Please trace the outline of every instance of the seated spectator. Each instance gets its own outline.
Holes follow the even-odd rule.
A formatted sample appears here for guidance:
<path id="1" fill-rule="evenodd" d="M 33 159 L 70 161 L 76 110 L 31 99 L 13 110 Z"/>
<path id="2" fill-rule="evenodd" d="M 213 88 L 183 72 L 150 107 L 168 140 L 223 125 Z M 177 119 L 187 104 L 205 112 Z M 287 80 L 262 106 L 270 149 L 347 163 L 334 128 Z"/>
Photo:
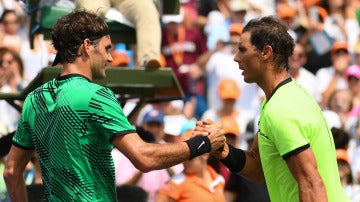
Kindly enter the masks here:
<path id="1" fill-rule="evenodd" d="M 135 185 L 140 187 L 145 190 L 148 194 L 148 202 L 156 201 L 155 199 L 159 190 L 163 185 L 166 182 L 170 179 L 170 177 L 181 172 L 183 170 L 183 166 L 181 164 L 174 166 L 170 168 L 152 171 L 150 172 L 144 173 L 135 168 L 131 162 L 121 152 L 115 149 L 111 152 L 113 157 L 115 166 L 115 173 L 116 185 L 118 186 L 126 184 L 127 185 Z M 145 114 L 143 118 L 143 124 L 141 130 L 137 130 L 138 132 L 145 141 L 164 144 L 166 143 L 163 139 L 165 134 L 164 131 L 164 114 L 160 110 L 152 109 Z"/>
<path id="2" fill-rule="evenodd" d="M 348 81 L 348 85 L 353 95 L 352 107 L 351 110 L 348 115 L 350 118 L 355 119 L 360 116 L 360 65 L 353 65 L 349 67 L 348 68 L 345 73 Z"/>
<path id="3" fill-rule="evenodd" d="M 21 91 L 27 84 L 23 77 L 23 72 L 24 70 L 23 63 L 18 53 L 13 50 L 10 50 L 6 48 L 0 48 L 0 80 L 1 92 L 12 93 Z M 20 113 L 17 110 L 4 100 L 0 100 L 0 122 L 6 126 L 6 133 L 9 133 L 15 131 L 20 117 Z"/>
<path id="4" fill-rule="evenodd" d="M 293 55 L 289 57 L 289 63 L 290 67 L 289 72 L 290 74 L 297 82 L 299 84 L 309 91 L 311 95 L 316 96 L 316 87 L 317 83 L 315 75 L 303 67 L 306 63 L 307 59 L 304 48 L 300 43 L 296 43 L 294 47 Z"/>
<path id="5" fill-rule="evenodd" d="M 220 174 L 216 173 L 214 169 L 207 165 L 207 160 L 210 154 L 207 153 L 202 155 L 186 161 L 183 163 L 184 167 L 184 171 L 181 173 L 172 177 L 170 181 L 165 184 L 160 190 L 155 202 L 166 202 L 175 201 L 179 202 L 186 201 L 210 201 L 225 202 L 224 192 L 224 179 Z M 181 135 L 181 141 L 184 141 L 190 138 L 192 135 L 193 130 L 189 130 Z"/>
<path id="6" fill-rule="evenodd" d="M 226 184 L 225 189 L 225 196 L 227 202 L 269 202 L 270 200 L 265 182 L 258 183 L 248 179 L 240 175 L 231 172 L 229 180 Z M 240 138 L 245 139 L 248 145 L 251 146 L 257 133 L 258 128 L 257 127 L 257 123 L 258 119 L 252 119 L 247 123 L 246 131 L 242 132 Z"/>
<path id="7" fill-rule="evenodd" d="M 324 67 L 319 69 L 316 73 L 317 87 L 317 99 L 320 105 L 320 107 L 325 108 L 331 96 L 336 89 L 344 89 L 348 88 L 348 84 L 345 76 L 345 72 L 351 62 L 351 58 L 349 53 L 348 46 L 346 42 L 335 42 L 331 49 L 331 59 L 332 65 L 328 67 Z"/>

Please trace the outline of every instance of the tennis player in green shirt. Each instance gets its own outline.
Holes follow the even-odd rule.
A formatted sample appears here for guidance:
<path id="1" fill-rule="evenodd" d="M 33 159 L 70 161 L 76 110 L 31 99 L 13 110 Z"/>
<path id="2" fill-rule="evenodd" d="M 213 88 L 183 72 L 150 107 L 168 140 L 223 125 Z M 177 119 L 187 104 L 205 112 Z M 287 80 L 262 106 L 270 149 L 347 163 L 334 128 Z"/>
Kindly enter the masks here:
<path id="1" fill-rule="evenodd" d="M 59 76 L 44 84 L 28 95 L 24 103 L 19 126 L 13 139 L 13 144 L 7 159 L 4 177 L 10 197 L 13 202 L 23 202 L 28 200 L 23 177 L 23 172 L 34 150 L 38 153 L 44 187 L 44 201 L 116 201 L 116 196 L 114 166 L 111 155 L 111 151 L 114 146 L 127 156 L 136 167 L 143 172 L 169 167 L 205 153 L 222 148 L 225 142 L 224 132 L 219 124 L 215 124 L 207 131 L 184 142 L 173 144 L 153 144 L 144 142 L 135 131 L 134 127 L 127 120 L 114 94 L 108 88 L 92 83 L 92 80 L 105 77 L 105 67 L 113 61 L 110 52 L 112 46 L 108 27 L 103 19 L 94 14 L 81 10 L 76 10 L 67 15 L 60 18 L 52 31 L 53 46 L 58 51 L 53 65 L 62 64 L 63 70 Z"/>

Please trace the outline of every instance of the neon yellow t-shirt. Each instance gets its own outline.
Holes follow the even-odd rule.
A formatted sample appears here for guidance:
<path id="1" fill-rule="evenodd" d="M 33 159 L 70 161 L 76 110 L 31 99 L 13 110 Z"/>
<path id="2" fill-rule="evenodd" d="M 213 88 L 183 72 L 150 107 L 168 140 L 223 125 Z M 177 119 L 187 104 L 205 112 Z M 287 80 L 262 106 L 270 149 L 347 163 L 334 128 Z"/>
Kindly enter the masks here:
<path id="1" fill-rule="evenodd" d="M 341 185 L 338 170 L 334 143 L 331 132 L 324 117 L 317 103 L 310 94 L 303 88 L 296 84 L 295 80 L 287 79 L 279 85 L 269 100 L 264 100 L 261 106 L 259 125 L 258 141 L 261 161 L 271 201 L 278 202 L 292 202 L 299 201 L 298 185 L 291 173 L 284 159 L 302 151 L 310 147 L 314 152 L 319 172 L 325 185 L 329 202 L 349 201 Z"/>

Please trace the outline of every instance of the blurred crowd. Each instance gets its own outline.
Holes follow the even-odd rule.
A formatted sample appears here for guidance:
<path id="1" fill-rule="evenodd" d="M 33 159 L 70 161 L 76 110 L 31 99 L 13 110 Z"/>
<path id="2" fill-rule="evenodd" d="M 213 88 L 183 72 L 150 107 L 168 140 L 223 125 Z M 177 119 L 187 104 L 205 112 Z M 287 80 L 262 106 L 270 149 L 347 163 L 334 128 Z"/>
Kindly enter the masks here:
<path id="1" fill-rule="evenodd" d="M 295 44 L 293 55 L 289 57 L 290 75 L 316 99 L 333 133 L 337 154 L 340 177 L 344 188 L 353 201 L 360 201 L 360 10 L 360 1 L 354 0 L 180 0 L 180 13 L 175 15 L 160 13 L 161 39 L 161 54 L 160 63 L 163 68 L 172 68 L 185 95 L 184 100 L 153 102 L 145 105 L 131 122 L 136 126 L 139 133 L 145 141 L 163 144 L 186 140 L 186 134 L 194 129 L 196 120 L 212 119 L 223 124 L 229 144 L 244 149 L 249 147 L 257 131 L 257 119 L 259 115 L 259 108 L 264 95 L 257 85 L 244 82 L 241 69 L 233 59 L 242 29 L 249 20 L 262 16 L 275 15 L 287 25 L 289 34 L 293 37 Z M 146 201 L 180 201 L 185 197 L 198 197 L 219 201 L 269 201 L 265 184 L 252 182 L 245 178 L 230 173 L 220 162 L 208 155 L 203 155 L 168 169 L 143 173 L 139 171 L 118 151 L 114 149 L 113 154 L 117 186 L 136 186 L 146 191 Z M 36 33 L 34 37 L 34 47 L 30 47 L 28 34 L 29 28 L 29 16 L 25 9 L 26 5 L 22 1 L 0 0 L 0 92 L 20 92 L 37 74 L 42 68 L 51 65 L 55 54 L 51 41 L 46 41 L 41 33 Z M 15 132 L 20 113 L 2 99 L 0 105 L 0 137 Z M 127 44 L 114 44 L 112 66 L 136 68 L 140 66 L 132 53 L 136 48 Z M 41 184 L 35 153 L 25 177 L 28 184 Z M 0 183 L 0 201 L 8 201 L 2 177 Z M 132 108 L 131 102 L 124 106 L 125 113 Z M 1 174 L 5 157 L 1 157 L 0 164 Z"/>

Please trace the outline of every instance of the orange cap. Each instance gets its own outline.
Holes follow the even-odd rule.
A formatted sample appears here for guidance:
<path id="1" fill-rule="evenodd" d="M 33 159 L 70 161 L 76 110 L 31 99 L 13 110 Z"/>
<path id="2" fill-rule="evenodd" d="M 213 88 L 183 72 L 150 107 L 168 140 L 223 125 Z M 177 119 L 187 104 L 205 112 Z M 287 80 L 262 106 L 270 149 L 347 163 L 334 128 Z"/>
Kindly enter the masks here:
<path id="1" fill-rule="evenodd" d="M 127 52 L 119 51 L 114 51 L 113 50 L 112 55 L 113 60 L 111 65 L 114 66 L 127 66 L 130 62 L 130 57 L 125 53 Z"/>
<path id="2" fill-rule="evenodd" d="M 350 163 L 349 157 L 347 151 L 344 149 L 336 149 L 336 159 L 338 160 L 342 160 L 348 163 Z"/>
<path id="3" fill-rule="evenodd" d="M 303 0 L 303 3 L 305 7 L 310 7 L 319 3 L 321 0 Z"/>
<path id="4" fill-rule="evenodd" d="M 237 99 L 240 95 L 240 90 L 238 85 L 236 81 L 232 79 L 226 78 L 220 81 L 218 85 L 218 93 L 221 99 Z"/>
<path id="5" fill-rule="evenodd" d="M 345 42 L 341 42 L 337 41 L 335 42 L 334 42 L 332 46 L 331 51 L 333 53 L 339 50 L 344 50 L 348 51 L 348 44 Z"/>
<path id="6" fill-rule="evenodd" d="M 233 116 L 225 116 L 220 119 L 220 123 L 222 124 L 222 127 L 225 132 L 225 134 L 233 134 L 237 136 L 241 135 L 240 134 L 240 130 L 237 122 L 235 117 Z"/>
<path id="7" fill-rule="evenodd" d="M 292 18 L 296 17 L 297 12 L 296 11 L 296 10 L 290 3 L 286 2 L 284 3 L 282 3 L 277 6 L 277 14 L 279 17 L 280 18 L 284 18 L 289 17 L 287 18 Z"/>
<path id="8" fill-rule="evenodd" d="M 232 23 L 229 28 L 229 34 L 232 35 L 241 35 L 242 33 L 243 28 L 243 24 L 241 23 Z"/>

